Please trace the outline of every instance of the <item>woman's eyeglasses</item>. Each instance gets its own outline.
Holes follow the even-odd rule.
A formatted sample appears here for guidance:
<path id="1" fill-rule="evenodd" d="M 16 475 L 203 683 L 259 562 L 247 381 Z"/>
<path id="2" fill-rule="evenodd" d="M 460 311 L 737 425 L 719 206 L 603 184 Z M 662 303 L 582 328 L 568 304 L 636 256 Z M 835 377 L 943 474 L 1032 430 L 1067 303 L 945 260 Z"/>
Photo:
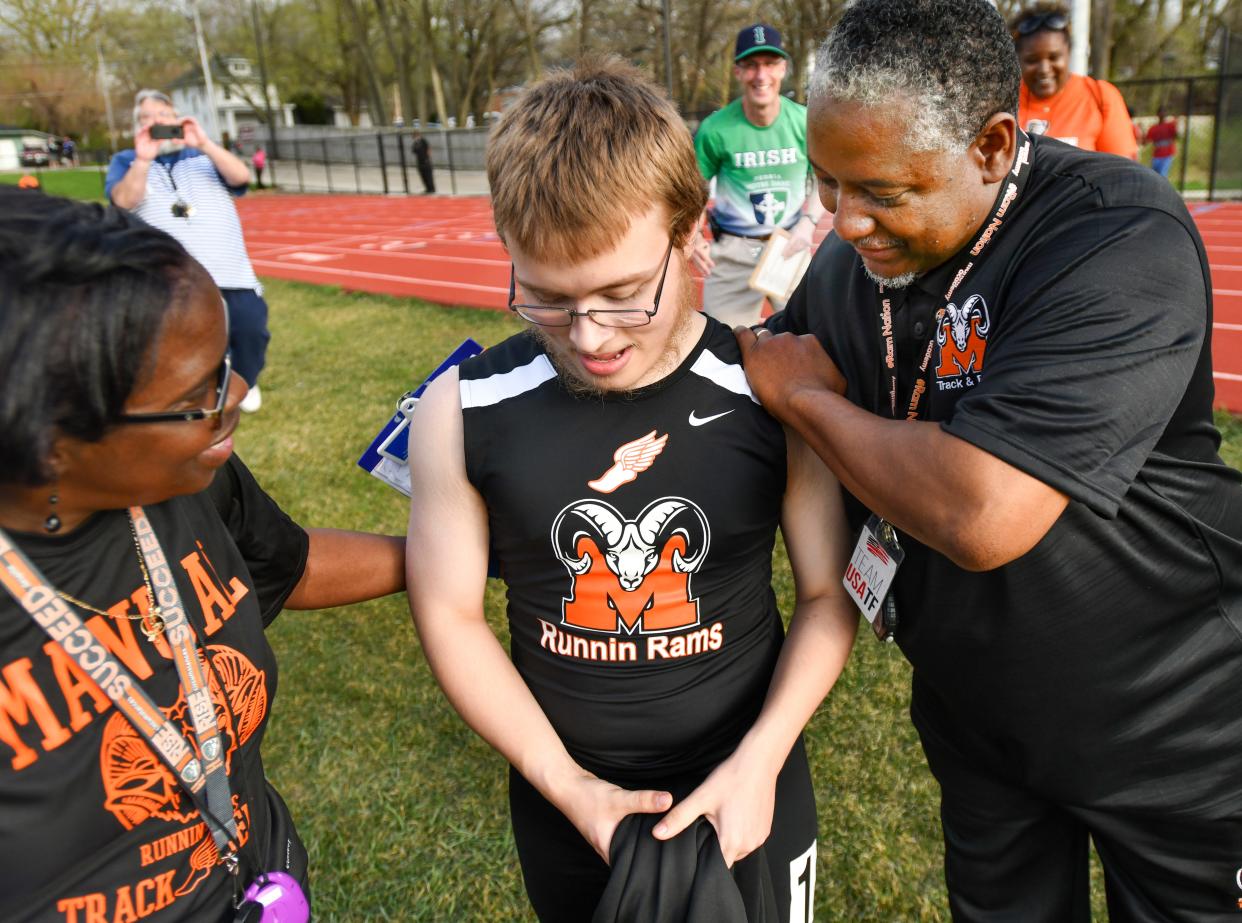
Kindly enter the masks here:
<path id="1" fill-rule="evenodd" d="M 218 372 L 215 403 L 213 407 L 178 411 L 125 414 L 118 415 L 117 420 L 121 422 L 130 423 L 188 422 L 214 418 L 218 422 L 221 417 L 226 402 L 231 380 L 231 355 L 226 352 Z"/>
<path id="2" fill-rule="evenodd" d="M 1026 36 L 1041 30 L 1060 31 L 1066 30 L 1070 22 L 1065 14 L 1058 12 L 1032 14 L 1016 23 L 1015 30 L 1019 36 Z"/>

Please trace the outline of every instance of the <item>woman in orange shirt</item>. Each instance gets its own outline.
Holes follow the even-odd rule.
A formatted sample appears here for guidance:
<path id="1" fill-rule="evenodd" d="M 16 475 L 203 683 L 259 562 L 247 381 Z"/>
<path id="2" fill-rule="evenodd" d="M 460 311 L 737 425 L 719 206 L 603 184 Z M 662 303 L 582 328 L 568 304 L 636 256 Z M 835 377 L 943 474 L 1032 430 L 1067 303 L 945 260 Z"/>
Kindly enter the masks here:
<path id="1" fill-rule="evenodd" d="M 1011 24 L 1022 75 L 1019 102 L 1019 124 L 1031 134 L 1044 134 L 1083 149 L 1107 152 L 1134 159 L 1137 155 L 1137 145 L 1124 100 L 1117 88 L 1108 82 L 1069 72 L 1069 10 L 1062 4 L 1044 2 L 1026 8 Z"/>

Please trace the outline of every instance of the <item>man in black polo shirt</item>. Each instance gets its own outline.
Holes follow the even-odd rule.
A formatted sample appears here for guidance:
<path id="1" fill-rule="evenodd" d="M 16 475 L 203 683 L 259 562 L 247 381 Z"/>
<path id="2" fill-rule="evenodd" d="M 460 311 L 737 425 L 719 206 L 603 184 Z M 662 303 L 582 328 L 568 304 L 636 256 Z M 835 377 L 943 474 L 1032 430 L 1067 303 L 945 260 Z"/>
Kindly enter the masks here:
<path id="1" fill-rule="evenodd" d="M 1087 834 L 1103 859 L 1112 920 L 1221 920 L 1242 910 L 1242 488 L 1239 473 L 1221 462 L 1211 416 L 1210 281 L 1203 245 L 1181 201 L 1152 174 L 1125 160 L 1026 136 L 1015 125 L 1019 71 L 1002 19 L 985 0 L 857 0 L 818 53 L 809 114 L 808 151 L 835 229 L 771 333 L 739 330 L 748 376 L 765 406 L 812 444 L 848 490 L 851 525 L 864 533 L 850 576 L 876 575 L 892 524 L 904 555 L 891 592 L 896 639 L 914 667 L 912 716 L 941 789 L 947 878 L 955 921 L 1084 921 L 1088 919 Z"/>

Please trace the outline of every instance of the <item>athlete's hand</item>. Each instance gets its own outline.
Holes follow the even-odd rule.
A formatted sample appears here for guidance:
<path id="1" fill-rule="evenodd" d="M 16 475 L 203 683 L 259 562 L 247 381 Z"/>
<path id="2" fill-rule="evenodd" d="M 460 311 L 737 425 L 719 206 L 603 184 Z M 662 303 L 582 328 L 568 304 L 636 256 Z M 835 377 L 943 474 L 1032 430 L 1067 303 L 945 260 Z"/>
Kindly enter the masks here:
<path id="1" fill-rule="evenodd" d="M 738 327 L 733 330 L 740 349 L 747 378 L 756 395 L 766 410 L 786 423 L 790 399 L 801 391 L 823 392 L 830 391 L 843 396 L 846 391 L 846 381 L 814 335 L 774 334 L 763 328 Z"/>
<path id="2" fill-rule="evenodd" d="M 715 264 L 711 256 L 711 243 L 700 234 L 696 234 L 695 239 L 691 246 L 690 259 L 693 266 L 701 272 L 704 276 L 709 275 L 714 268 Z"/>
<path id="3" fill-rule="evenodd" d="M 668 810 L 673 800 L 670 793 L 650 790 L 630 790 L 619 787 L 583 771 L 581 776 L 573 781 L 556 801 L 556 805 L 607 864 L 610 860 L 610 846 L 617 827 L 622 819 L 628 815 L 639 813 L 658 813 Z"/>
<path id="4" fill-rule="evenodd" d="M 776 775 L 780 766 L 773 768 L 765 761 L 750 759 L 740 749 L 723 762 L 692 792 L 672 809 L 654 828 L 653 833 L 660 840 L 670 839 L 683 831 L 699 817 L 705 817 L 715 828 L 724 860 L 729 867 L 764 844 L 770 835 L 774 810 Z"/>

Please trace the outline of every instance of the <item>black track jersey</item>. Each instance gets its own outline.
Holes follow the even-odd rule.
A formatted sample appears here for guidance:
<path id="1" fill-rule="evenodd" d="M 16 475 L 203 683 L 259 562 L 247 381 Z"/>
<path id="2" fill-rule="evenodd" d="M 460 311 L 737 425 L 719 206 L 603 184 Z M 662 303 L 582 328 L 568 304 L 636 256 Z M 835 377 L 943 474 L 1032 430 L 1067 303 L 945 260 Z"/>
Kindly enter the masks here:
<path id="1" fill-rule="evenodd" d="M 853 249 L 834 236 L 823 246 L 776 327 L 817 335 L 846 378 L 851 401 L 877 414 L 905 413 L 918 361 L 930 354 L 930 373 L 921 416 L 1069 495 L 1070 504 L 1042 540 L 1021 558 L 987 573 L 970 573 L 906 536 L 907 555 L 894 585 L 901 620 L 897 640 L 915 668 L 915 722 L 969 727 L 997 769 L 1052 797 L 1149 809 L 1240 801 L 1238 786 L 1218 784 L 1224 760 L 1236 761 L 1242 733 L 1242 478 L 1216 455 L 1220 440 L 1211 417 L 1211 288 L 1203 245 L 1183 202 L 1161 177 L 1122 158 L 1082 152 L 1050 139 L 1032 138 L 1028 183 L 978 264 L 958 289 L 951 260 L 893 296 L 894 362 L 885 355 L 880 302 Z M 867 514 L 852 498 L 846 512 L 856 527 Z M 947 290 L 955 303 L 936 324 Z"/>
<path id="2" fill-rule="evenodd" d="M 664 379 L 639 391 L 589 398 L 566 391 L 542 345 L 530 334 L 520 334 L 460 365 L 467 475 L 487 505 L 492 551 L 507 586 L 513 662 L 571 753 L 590 770 L 617 780 L 705 768 L 727 755 L 761 709 L 783 634 L 771 585 L 771 557 L 786 479 L 784 434 L 779 424 L 759 407 L 747 384 L 732 331 L 711 319 L 684 363 Z"/>

